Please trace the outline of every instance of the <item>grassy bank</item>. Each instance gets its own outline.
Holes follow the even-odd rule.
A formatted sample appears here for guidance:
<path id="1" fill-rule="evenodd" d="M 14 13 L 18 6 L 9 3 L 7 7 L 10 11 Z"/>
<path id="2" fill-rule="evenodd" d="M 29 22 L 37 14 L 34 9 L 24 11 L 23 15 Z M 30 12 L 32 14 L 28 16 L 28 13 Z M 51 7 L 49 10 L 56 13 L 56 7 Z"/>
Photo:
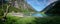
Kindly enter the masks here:
<path id="1" fill-rule="evenodd" d="M 33 17 L 21 17 L 13 16 L 9 15 L 8 17 L 7 15 L 7 19 L 5 23 L 6 24 L 27 24 L 31 23 L 34 24 L 34 22 L 32 22 L 36 19 Z"/>

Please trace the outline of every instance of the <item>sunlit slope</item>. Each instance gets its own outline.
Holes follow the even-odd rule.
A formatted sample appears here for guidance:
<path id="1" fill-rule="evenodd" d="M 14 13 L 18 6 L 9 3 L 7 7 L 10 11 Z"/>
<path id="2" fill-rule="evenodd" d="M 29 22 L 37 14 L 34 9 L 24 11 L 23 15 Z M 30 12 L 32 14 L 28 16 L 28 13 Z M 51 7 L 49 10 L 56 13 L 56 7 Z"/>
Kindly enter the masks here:
<path id="1" fill-rule="evenodd" d="M 16 0 L 16 2 L 13 2 L 18 5 L 15 5 L 12 3 L 14 6 L 14 7 L 18 6 L 18 9 L 23 10 L 20 12 L 32 12 L 36 11 L 32 8 L 34 7 L 32 7 L 24 0 Z"/>
<path id="2" fill-rule="evenodd" d="M 26 13 L 31 12 L 35 12 L 35 11 L 28 3 L 23 0 L 15 0 L 18 2 L 12 1 L 12 3 L 10 5 L 9 9 L 8 7 L 8 13 L 13 11 L 16 12 L 25 12 Z M 0 0 L 0 16 L 3 16 L 4 14 L 5 11 L 6 13 L 6 9 L 9 4 L 9 1 L 7 1 L 5 2 L 4 0 L 3 7 L 2 9 L 2 3 L 1 5 L 2 2 Z M 16 8 L 15 5 L 17 3 L 19 8 Z M 7 4 L 7 2 L 8 2 L 8 3 Z M 14 3 L 15 3 L 15 4 L 14 5 Z"/>
<path id="3" fill-rule="evenodd" d="M 7 1 L 4 5 L 3 3 L 3 7 L 4 11 L 6 10 L 7 6 L 9 3 L 7 3 L 7 2 L 11 2 L 10 6 L 8 11 L 10 12 L 14 11 L 15 12 L 34 12 L 36 11 L 32 8 L 34 7 L 31 7 L 28 3 L 23 0 L 15 0 L 11 1 Z M 0 6 L 1 10 L 2 8 L 2 6 Z"/>

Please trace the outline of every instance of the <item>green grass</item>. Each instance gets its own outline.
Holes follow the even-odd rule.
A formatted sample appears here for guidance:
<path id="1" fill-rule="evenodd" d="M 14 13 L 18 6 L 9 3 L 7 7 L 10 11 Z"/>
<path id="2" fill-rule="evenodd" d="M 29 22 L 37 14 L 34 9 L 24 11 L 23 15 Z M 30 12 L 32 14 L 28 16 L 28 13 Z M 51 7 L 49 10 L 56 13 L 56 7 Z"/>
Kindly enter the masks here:
<path id="1" fill-rule="evenodd" d="M 60 16 L 56 16 L 48 17 L 41 17 L 43 18 L 39 17 L 30 17 L 32 16 L 28 17 L 21 17 L 13 16 L 9 14 L 7 15 L 7 19 L 5 23 L 6 24 L 60 24 Z"/>
<path id="2" fill-rule="evenodd" d="M 6 20 L 5 24 L 28 24 L 30 23 L 35 24 L 33 22 L 35 19 L 35 17 L 21 17 L 13 16 L 8 14 L 7 16 L 7 20 Z"/>

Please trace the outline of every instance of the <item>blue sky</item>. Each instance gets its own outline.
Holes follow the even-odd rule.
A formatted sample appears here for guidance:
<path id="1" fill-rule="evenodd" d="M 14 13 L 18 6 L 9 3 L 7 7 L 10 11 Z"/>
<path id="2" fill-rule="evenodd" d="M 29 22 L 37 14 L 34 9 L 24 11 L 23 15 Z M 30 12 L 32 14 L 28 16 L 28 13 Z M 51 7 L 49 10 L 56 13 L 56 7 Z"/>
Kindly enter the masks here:
<path id="1" fill-rule="evenodd" d="M 47 6 L 51 3 L 57 0 L 26 0 L 28 4 L 29 4 L 37 11 L 41 11 Z"/>

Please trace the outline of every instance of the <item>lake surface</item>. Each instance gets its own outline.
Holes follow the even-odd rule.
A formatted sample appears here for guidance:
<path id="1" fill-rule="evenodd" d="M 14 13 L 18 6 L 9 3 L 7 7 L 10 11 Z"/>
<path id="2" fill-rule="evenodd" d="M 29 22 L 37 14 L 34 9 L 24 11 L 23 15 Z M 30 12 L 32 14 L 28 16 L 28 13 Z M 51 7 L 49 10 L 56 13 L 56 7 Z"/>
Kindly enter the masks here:
<path id="1" fill-rule="evenodd" d="M 23 16 L 27 15 L 25 16 L 32 16 L 39 17 L 43 17 L 47 15 L 45 14 L 43 14 L 39 12 L 35 12 L 37 13 L 27 13 Z"/>
<path id="2" fill-rule="evenodd" d="M 39 13 L 35 13 L 33 14 L 32 15 L 32 16 L 41 17 L 43 17 L 43 15 Z"/>

